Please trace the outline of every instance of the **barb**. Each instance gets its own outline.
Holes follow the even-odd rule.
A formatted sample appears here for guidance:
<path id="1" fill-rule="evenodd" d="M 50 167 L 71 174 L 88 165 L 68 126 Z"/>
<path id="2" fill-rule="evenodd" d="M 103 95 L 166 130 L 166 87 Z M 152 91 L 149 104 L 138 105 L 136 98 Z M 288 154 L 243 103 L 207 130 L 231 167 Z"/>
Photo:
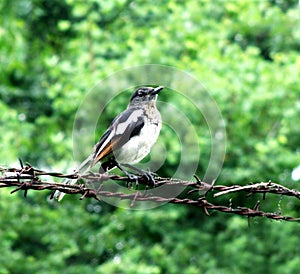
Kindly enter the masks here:
<path id="1" fill-rule="evenodd" d="M 231 186 L 215 186 L 214 189 L 219 191 L 221 191 L 213 195 L 216 197 L 230 193 L 243 191 L 248 192 L 250 196 L 251 195 L 255 193 L 269 193 L 278 194 L 286 196 L 291 196 L 300 199 L 300 193 L 299 191 L 290 189 L 279 184 L 274 183 L 271 181 L 267 182 L 264 182 L 242 186 L 237 185 Z"/>
<path id="2" fill-rule="evenodd" d="M 101 187 L 97 190 L 86 186 L 90 184 L 78 184 L 72 185 L 54 182 L 50 182 L 40 179 L 45 177 L 56 178 L 67 178 L 79 180 L 97 182 L 101 185 L 104 181 L 111 180 L 127 183 L 131 181 L 126 177 L 113 174 L 104 174 L 90 173 L 82 175 L 76 173 L 70 174 L 65 174 L 57 172 L 50 172 L 37 169 L 28 164 L 25 165 L 21 164 L 21 168 L 0 168 L 0 188 L 11 187 L 17 187 L 11 193 L 18 191 L 23 190 L 25 198 L 29 190 L 58 190 L 70 195 L 75 194 L 82 194 L 80 199 L 89 198 L 93 198 L 101 202 L 101 197 L 112 197 L 116 198 L 130 200 L 132 206 L 137 202 L 149 201 L 159 203 L 163 203 L 184 204 L 200 208 L 202 208 L 206 215 L 210 215 L 209 211 L 218 211 L 223 213 L 247 216 L 249 219 L 253 217 L 263 217 L 276 220 L 293 221 L 300 222 L 300 218 L 281 215 L 280 213 L 266 212 L 260 210 L 260 202 L 257 202 L 253 209 L 245 207 L 240 207 L 232 208 L 232 206 L 217 205 L 207 200 L 208 193 L 215 193 L 211 196 L 214 198 L 236 192 L 246 192 L 248 196 L 258 193 L 263 193 L 264 197 L 268 193 L 275 195 L 288 196 L 300 199 L 300 192 L 269 181 L 242 186 L 238 185 L 229 186 L 219 185 L 209 185 L 202 181 L 195 175 L 196 182 L 179 180 L 180 179 L 155 177 L 156 186 L 181 186 L 185 187 L 189 190 L 185 198 L 168 198 L 157 196 L 145 195 L 138 191 L 131 194 L 116 192 L 103 191 Z M 147 186 L 151 185 L 145 175 L 138 177 L 138 184 Z M 196 199 L 188 198 L 192 192 L 198 192 Z"/>

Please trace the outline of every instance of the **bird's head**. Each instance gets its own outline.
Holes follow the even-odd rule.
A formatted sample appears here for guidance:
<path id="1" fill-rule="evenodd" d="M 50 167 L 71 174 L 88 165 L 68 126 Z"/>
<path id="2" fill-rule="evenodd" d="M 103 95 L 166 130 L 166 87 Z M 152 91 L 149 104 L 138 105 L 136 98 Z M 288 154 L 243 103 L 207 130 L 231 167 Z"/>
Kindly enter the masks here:
<path id="1" fill-rule="evenodd" d="M 163 86 L 159 86 L 155 88 L 153 87 L 141 87 L 136 90 L 131 97 L 130 101 L 130 105 L 144 104 L 145 103 L 155 102 L 157 98 L 157 94 L 164 88 Z"/>

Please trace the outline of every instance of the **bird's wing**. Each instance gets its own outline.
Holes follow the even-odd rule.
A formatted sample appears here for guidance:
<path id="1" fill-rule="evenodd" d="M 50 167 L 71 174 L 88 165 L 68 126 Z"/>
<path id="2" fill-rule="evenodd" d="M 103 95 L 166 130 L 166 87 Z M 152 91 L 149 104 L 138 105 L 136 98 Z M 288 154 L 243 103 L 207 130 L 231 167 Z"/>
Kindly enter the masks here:
<path id="1" fill-rule="evenodd" d="M 119 148 L 129 141 L 130 138 L 134 136 L 139 134 L 144 125 L 144 120 L 143 115 L 144 113 L 142 109 L 133 108 L 129 108 L 117 116 L 113 121 L 108 129 L 103 135 L 95 147 L 94 154 L 94 159 L 93 166 L 97 163 L 102 159 L 113 152 L 115 150 Z"/>

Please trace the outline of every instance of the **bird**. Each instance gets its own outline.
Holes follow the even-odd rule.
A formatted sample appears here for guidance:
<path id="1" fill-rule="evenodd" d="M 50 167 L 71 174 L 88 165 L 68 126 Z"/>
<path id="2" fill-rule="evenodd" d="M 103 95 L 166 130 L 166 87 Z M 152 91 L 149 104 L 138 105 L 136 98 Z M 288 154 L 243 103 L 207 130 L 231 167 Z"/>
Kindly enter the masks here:
<path id="1" fill-rule="evenodd" d="M 156 105 L 158 94 L 165 88 L 162 86 L 153 87 L 151 86 L 143 86 L 137 88 L 132 95 L 126 110 L 125 110 L 115 117 L 106 131 L 95 145 L 93 151 L 79 166 L 75 172 L 79 174 L 84 174 L 100 162 L 99 173 L 104 173 L 118 167 L 123 173 L 131 179 L 138 178 L 133 174 L 128 172 L 124 167 L 129 168 L 142 174 L 152 181 L 153 181 L 152 173 L 148 171 L 144 171 L 132 166 L 139 162 L 149 154 L 152 147 L 157 141 L 162 125 L 161 115 Z M 64 197 L 65 193 L 56 190 L 53 197 L 59 201 Z M 77 179 L 65 179 L 64 183 L 69 184 L 75 184 Z"/>

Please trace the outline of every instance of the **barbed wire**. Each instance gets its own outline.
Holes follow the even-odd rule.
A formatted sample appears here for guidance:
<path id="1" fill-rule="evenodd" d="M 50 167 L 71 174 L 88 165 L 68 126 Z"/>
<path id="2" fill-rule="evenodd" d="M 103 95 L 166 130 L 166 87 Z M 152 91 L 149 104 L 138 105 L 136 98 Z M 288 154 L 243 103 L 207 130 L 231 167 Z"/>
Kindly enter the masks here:
<path id="1" fill-rule="evenodd" d="M 131 194 L 120 192 L 106 191 L 101 189 L 101 185 L 106 181 L 111 180 L 125 183 L 129 187 L 133 187 L 134 184 L 140 184 L 146 186 L 146 189 L 153 186 L 146 176 L 139 176 L 135 179 L 130 179 L 126 177 L 114 174 L 106 174 L 90 173 L 82 175 L 76 173 L 68 174 L 44 171 L 33 167 L 29 164 L 24 165 L 21 163 L 21 168 L 8 168 L 0 167 L 0 188 L 15 187 L 11 192 L 24 191 L 25 198 L 29 190 L 49 190 L 53 191 L 57 190 L 70 195 L 77 194 L 82 194 L 80 199 L 89 198 L 93 198 L 102 203 L 101 197 L 109 197 L 117 198 L 121 200 L 131 200 L 131 207 L 137 202 L 143 202 L 147 201 L 161 203 L 185 204 L 203 209 L 206 215 L 210 215 L 209 211 L 218 211 L 223 213 L 247 216 L 248 220 L 253 217 L 263 217 L 278 220 L 300 222 L 300 218 L 283 215 L 277 212 L 266 212 L 260 210 L 260 201 L 257 201 L 253 208 L 243 207 L 237 207 L 233 208 L 231 202 L 229 206 L 215 204 L 209 201 L 207 197 L 209 196 L 213 199 L 223 195 L 239 192 L 245 192 L 249 196 L 258 193 L 262 193 L 264 200 L 267 193 L 283 196 L 289 196 L 300 200 L 300 191 L 291 189 L 271 181 L 245 185 L 246 186 L 236 185 L 229 186 L 221 185 L 210 185 L 203 182 L 195 175 L 195 181 L 187 181 L 171 178 L 154 177 L 155 181 L 155 187 L 162 186 L 179 186 L 186 187 L 188 191 L 185 198 L 171 198 L 159 196 L 155 196 L 146 192 L 137 191 Z M 66 178 L 86 182 L 83 184 L 71 184 L 51 182 L 42 179 L 46 176 L 53 178 Z M 89 182 L 98 182 L 100 186 L 98 189 L 89 186 Z M 198 192 L 197 198 L 188 198 L 193 192 Z"/>

